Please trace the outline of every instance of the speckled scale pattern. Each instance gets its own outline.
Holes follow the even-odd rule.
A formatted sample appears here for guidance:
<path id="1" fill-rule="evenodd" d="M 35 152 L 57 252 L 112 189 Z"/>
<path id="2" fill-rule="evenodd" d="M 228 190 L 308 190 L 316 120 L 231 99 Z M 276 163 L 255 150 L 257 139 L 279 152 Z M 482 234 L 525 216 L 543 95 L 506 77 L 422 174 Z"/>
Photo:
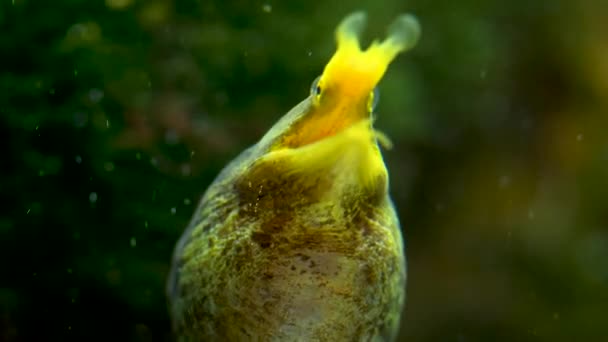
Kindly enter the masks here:
<path id="1" fill-rule="evenodd" d="M 245 156 L 232 163 L 208 189 L 176 251 L 170 302 L 175 333 L 180 340 L 227 341 L 390 341 L 395 338 L 404 297 L 405 267 L 401 235 L 391 202 L 386 193 L 385 179 L 379 179 L 377 188 L 364 194 L 359 188 L 334 188 L 333 175 L 323 174 L 313 177 L 290 173 L 279 163 L 252 163 Z"/>

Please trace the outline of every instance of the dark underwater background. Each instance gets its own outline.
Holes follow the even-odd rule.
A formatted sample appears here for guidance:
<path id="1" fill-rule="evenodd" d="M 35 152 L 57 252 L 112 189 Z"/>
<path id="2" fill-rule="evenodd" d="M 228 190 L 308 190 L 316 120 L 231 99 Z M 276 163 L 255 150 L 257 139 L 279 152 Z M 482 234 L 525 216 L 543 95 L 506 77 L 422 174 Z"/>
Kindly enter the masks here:
<path id="1" fill-rule="evenodd" d="M 171 339 L 164 288 L 173 246 L 187 223 L 202 193 L 222 167 L 242 150 L 257 141 L 279 117 L 308 95 L 309 87 L 334 52 L 334 28 L 345 15 L 358 9 L 369 12 L 365 38 L 383 37 L 387 25 L 402 11 L 418 16 L 423 34 L 416 48 L 394 60 L 381 84 L 376 126 L 392 138 L 394 149 L 383 152 L 391 177 L 391 192 L 402 222 L 408 256 L 408 296 L 399 339 L 404 341 L 608 341 L 608 16 L 608 1 L 439 1 L 274 1 L 0 0 L 0 226 L 0 341 L 167 341 Z"/>

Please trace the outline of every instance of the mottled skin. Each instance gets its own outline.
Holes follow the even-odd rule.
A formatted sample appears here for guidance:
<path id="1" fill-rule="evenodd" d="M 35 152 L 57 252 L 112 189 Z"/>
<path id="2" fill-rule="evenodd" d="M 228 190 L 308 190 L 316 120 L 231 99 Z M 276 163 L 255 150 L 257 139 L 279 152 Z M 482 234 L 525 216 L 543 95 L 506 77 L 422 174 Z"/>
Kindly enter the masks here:
<path id="1" fill-rule="evenodd" d="M 378 177 L 376 186 L 368 188 L 352 186 L 336 181 L 336 175 L 329 172 L 312 175 L 291 173 L 288 166 L 257 159 L 254 155 L 264 155 L 263 148 L 255 146 L 245 152 L 225 169 L 207 191 L 176 251 L 175 266 L 171 287 L 171 310 L 176 333 L 187 340 L 270 341 L 365 341 L 394 339 L 404 298 L 405 266 L 400 229 L 386 190 L 386 177 Z M 300 107 L 309 105 L 307 99 Z"/>
<path id="2" fill-rule="evenodd" d="M 229 341 L 393 341 L 396 337 L 405 294 L 406 268 L 400 227 L 388 192 L 388 175 L 384 166 L 371 122 L 370 94 L 368 89 L 360 100 L 347 102 L 335 100 L 320 103 L 319 95 L 314 93 L 284 116 L 259 143 L 244 152 L 224 169 L 206 191 L 189 226 L 176 247 L 168 290 L 174 332 L 180 340 Z M 335 120 L 332 125 L 318 126 L 324 120 Z M 338 93 L 327 80 L 323 87 Z M 320 134 L 319 127 L 330 127 Z"/>

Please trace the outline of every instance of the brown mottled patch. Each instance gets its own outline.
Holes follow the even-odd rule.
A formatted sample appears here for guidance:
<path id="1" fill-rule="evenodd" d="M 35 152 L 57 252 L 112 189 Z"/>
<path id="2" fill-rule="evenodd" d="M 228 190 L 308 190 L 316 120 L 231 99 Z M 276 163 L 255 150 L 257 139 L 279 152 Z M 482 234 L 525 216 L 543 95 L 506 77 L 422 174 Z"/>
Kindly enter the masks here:
<path id="1" fill-rule="evenodd" d="M 368 286 L 376 283 L 378 279 L 377 273 L 374 269 L 374 268 L 367 264 L 363 267 L 363 271 L 364 279 Z"/>
<path id="2" fill-rule="evenodd" d="M 272 236 L 269 234 L 261 232 L 252 232 L 251 237 L 252 241 L 256 243 L 262 248 L 267 248 L 271 246 L 272 244 Z"/>
<path id="3" fill-rule="evenodd" d="M 293 215 L 289 213 L 283 213 L 285 214 L 269 217 L 260 224 L 261 230 L 270 233 L 279 233 L 285 230 L 285 227 L 288 227 L 293 220 Z"/>
<path id="4" fill-rule="evenodd" d="M 300 257 L 301 260 L 305 262 L 310 259 L 310 256 L 300 253 L 296 253 L 296 256 Z"/>

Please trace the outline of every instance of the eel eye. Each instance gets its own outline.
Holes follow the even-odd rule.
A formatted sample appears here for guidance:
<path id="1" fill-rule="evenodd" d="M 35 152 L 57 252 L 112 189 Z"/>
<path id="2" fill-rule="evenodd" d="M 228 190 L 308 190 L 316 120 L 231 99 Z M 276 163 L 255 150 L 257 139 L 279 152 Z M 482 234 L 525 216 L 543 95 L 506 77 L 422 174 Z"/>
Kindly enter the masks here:
<path id="1" fill-rule="evenodd" d="M 321 78 L 321 76 L 318 76 L 313 82 L 311 86 L 310 91 L 311 95 L 317 97 L 321 95 L 322 90 L 319 84 L 319 82 Z"/>

